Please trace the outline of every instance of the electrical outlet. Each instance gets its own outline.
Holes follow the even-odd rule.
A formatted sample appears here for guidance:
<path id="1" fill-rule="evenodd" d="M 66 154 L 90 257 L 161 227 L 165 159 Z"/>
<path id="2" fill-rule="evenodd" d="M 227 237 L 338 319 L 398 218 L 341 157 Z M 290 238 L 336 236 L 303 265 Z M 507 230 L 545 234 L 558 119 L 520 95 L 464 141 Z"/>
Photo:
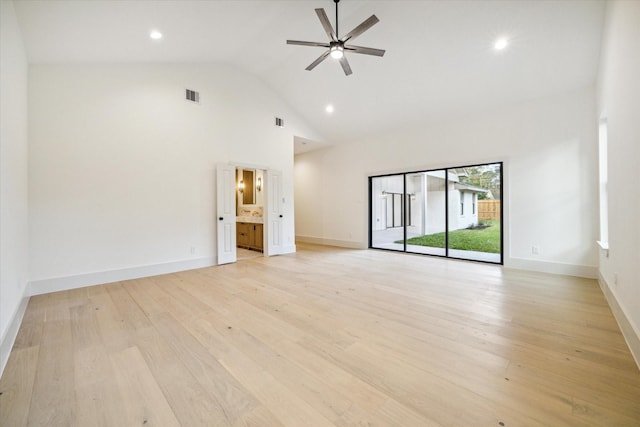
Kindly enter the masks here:
<path id="1" fill-rule="evenodd" d="M 540 251 L 540 249 L 538 245 L 533 245 L 531 249 L 533 255 L 539 255 Z"/>
<path id="2" fill-rule="evenodd" d="M 196 252 L 196 249 L 193 245 L 190 249 L 190 253 L 193 254 L 197 253 Z"/>

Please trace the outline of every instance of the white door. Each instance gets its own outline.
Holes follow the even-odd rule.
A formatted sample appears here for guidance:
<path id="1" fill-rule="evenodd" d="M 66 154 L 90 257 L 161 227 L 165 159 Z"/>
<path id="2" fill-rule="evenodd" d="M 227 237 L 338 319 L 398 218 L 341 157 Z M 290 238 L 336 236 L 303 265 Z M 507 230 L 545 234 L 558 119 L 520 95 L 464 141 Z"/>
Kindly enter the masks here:
<path id="1" fill-rule="evenodd" d="M 236 171 L 234 166 L 223 164 L 219 164 L 217 168 L 217 240 L 218 264 L 223 264 L 236 262 L 236 214 L 235 191 L 235 179 Z"/>
<path id="2" fill-rule="evenodd" d="M 266 217 L 267 225 L 267 255 L 270 256 L 281 254 L 283 251 L 283 232 L 282 228 L 283 216 L 282 206 L 284 202 L 282 198 L 282 173 L 279 171 L 267 170 L 266 191 L 266 195 L 268 199 L 267 204 L 267 213 Z"/>

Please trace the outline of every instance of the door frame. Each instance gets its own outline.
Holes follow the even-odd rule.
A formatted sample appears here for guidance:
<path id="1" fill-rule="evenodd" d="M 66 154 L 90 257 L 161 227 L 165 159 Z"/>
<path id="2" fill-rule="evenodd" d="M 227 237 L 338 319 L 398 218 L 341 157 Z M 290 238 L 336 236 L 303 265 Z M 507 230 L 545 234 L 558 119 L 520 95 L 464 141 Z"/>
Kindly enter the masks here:
<path id="1" fill-rule="evenodd" d="M 470 164 L 459 166 L 446 166 L 435 168 L 426 168 L 418 170 L 402 171 L 368 176 L 368 200 L 369 204 L 368 209 L 368 248 L 373 249 L 384 250 L 428 256 L 433 256 L 492 264 L 503 265 L 507 255 L 508 248 L 505 247 L 505 236 L 508 232 L 505 215 L 505 207 L 508 203 L 508 199 L 507 184 L 505 184 L 505 168 L 508 162 L 504 160 L 497 160 Z M 405 217 L 405 223 L 403 227 L 403 250 L 396 249 L 377 247 L 373 245 L 373 234 L 374 230 L 373 213 L 374 206 L 373 191 L 373 179 L 396 176 L 403 176 L 403 193 L 407 195 L 407 176 L 419 173 L 432 172 L 436 171 L 444 171 L 444 209 L 445 233 L 444 255 L 407 251 L 407 222 Z M 500 164 L 499 180 L 500 182 L 500 208 L 499 212 L 500 218 L 500 235 L 499 239 L 500 251 L 499 261 L 491 261 L 479 259 L 467 258 L 450 254 L 449 240 L 450 226 L 449 221 L 450 217 L 449 196 L 449 170 L 460 169 L 479 166 L 493 165 Z M 402 203 L 406 203 L 406 199 L 402 198 Z M 403 210 L 403 215 L 406 215 L 406 210 Z"/>
<path id="2" fill-rule="evenodd" d="M 262 256 L 273 256 L 281 253 L 272 249 L 272 234 L 267 214 L 273 202 L 269 196 L 273 190 L 272 188 L 273 184 L 268 178 L 270 172 L 280 172 L 277 170 L 264 165 L 232 161 L 227 163 L 220 163 L 215 167 L 225 166 L 232 167 L 237 172 L 238 168 L 259 170 L 263 171 L 263 190 L 265 193 L 263 211 L 263 251 Z M 221 236 L 220 233 L 216 232 L 216 247 L 219 247 L 220 241 L 224 236 Z M 237 203 L 234 203 L 234 210 L 235 215 L 237 218 Z M 237 245 L 233 247 L 233 252 L 237 254 Z M 234 184 L 234 195 L 237 191 Z M 237 255 L 234 261 L 231 262 L 237 262 Z M 236 228 L 234 223 L 234 233 Z M 218 185 L 215 190 L 218 191 Z"/>

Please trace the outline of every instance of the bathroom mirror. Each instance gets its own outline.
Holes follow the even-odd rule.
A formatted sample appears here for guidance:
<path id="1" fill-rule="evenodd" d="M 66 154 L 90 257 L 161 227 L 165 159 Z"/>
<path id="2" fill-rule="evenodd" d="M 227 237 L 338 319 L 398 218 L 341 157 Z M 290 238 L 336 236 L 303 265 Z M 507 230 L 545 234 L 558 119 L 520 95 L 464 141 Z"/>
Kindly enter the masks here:
<path id="1" fill-rule="evenodd" d="M 243 169 L 242 174 L 242 178 L 244 185 L 242 196 L 242 202 L 244 205 L 251 204 L 255 204 L 255 170 Z"/>

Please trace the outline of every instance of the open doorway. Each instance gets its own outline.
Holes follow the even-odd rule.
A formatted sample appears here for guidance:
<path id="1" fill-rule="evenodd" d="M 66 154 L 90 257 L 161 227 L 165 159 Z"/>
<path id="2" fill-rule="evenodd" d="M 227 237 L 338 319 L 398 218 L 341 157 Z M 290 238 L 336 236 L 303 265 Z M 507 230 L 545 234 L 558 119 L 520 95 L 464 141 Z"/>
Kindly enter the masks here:
<path id="1" fill-rule="evenodd" d="M 282 225 L 281 200 L 282 173 L 265 167 L 235 164 L 219 164 L 217 168 L 217 229 L 218 265 L 237 262 L 239 249 L 257 252 L 258 256 L 272 256 L 282 253 Z"/>
<path id="2" fill-rule="evenodd" d="M 236 244 L 237 260 L 248 259 L 263 255 L 264 251 L 264 213 L 265 201 L 263 184 L 266 170 L 252 168 L 236 167 Z"/>

